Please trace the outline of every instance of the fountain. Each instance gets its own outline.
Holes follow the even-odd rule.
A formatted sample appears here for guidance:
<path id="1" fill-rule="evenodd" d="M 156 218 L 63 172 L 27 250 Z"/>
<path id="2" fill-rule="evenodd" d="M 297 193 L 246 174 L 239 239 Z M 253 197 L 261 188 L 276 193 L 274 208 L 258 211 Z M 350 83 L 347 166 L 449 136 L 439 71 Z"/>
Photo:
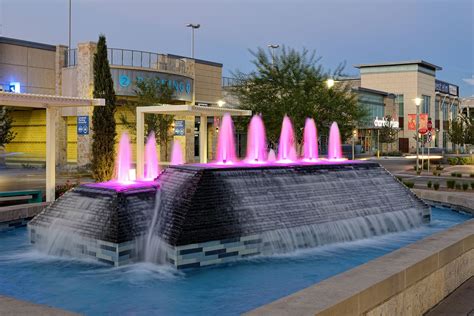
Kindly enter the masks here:
<path id="1" fill-rule="evenodd" d="M 266 141 L 265 128 L 262 119 L 260 115 L 254 115 L 251 120 L 248 128 L 247 145 L 247 154 L 246 161 L 249 163 L 265 163 L 267 159 L 267 145 Z"/>
<path id="2" fill-rule="evenodd" d="M 149 181 L 153 180 L 158 177 L 159 173 L 158 157 L 157 154 L 155 134 L 151 132 L 147 139 L 145 150 L 145 180 Z"/>
<path id="3" fill-rule="evenodd" d="M 181 143 L 178 141 L 180 140 L 174 140 L 172 144 L 172 149 L 171 160 L 170 164 L 173 165 L 179 165 L 184 164 L 183 153 L 182 155 Z"/>
<path id="4" fill-rule="evenodd" d="M 217 158 L 216 163 L 221 164 L 225 164 L 230 165 L 237 162 L 235 147 L 234 132 L 232 119 L 229 114 L 225 114 L 222 119 L 222 122 L 219 130 L 217 150 Z"/>
<path id="5" fill-rule="evenodd" d="M 376 162 L 342 160 L 339 131 L 336 122 L 331 126 L 328 157 L 331 163 L 318 160 L 315 123 L 307 119 L 304 135 L 304 159 L 313 163 L 297 163 L 295 139 L 290 119 L 285 116 L 282 126 L 277 163 L 273 163 L 276 154 L 270 150 L 266 163 L 255 164 L 236 161 L 232 119 L 225 114 L 220 129 L 216 163 L 183 165 L 178 157 L 173 159 L 172 165 L 160 174 L 157 181 L 135 182 L 126 177 L 130 162 L 128 139 L 126 135 L 122 137 L 117 163 L 118 179 L 114 182 L 81 185 L 68 192 L 45 209 L 29 223 L 31 242 L 49 254 L 83 256 L 118 266 L 141 260 L 157 263 L 166 263 L 180 269 L 223 263 L 253 255 L 278 253 L 336 242 L 342 242 L 410 229 L 430 220 L 430 208 Z M 251 125 L 247 162 L 265 160 L 266 151 L 263 122 L 257 115 Z"/>
<path id="6" fill-rule="evenodd" d="M 329 160 L 334 161 L 343 160 L 342 153 L 341 143 L 341 139 L 339 130 L 338 126 L 336 122 L 333 122 L 330 128 L 329 136 L 328 149 L 328 158 Z"/>
<path id="7" fill-rule="evenodd" d="M 297 160 L 295 144 L 295 138 L 293 129 L 291 121 L 289 117 L 285 115 L 282 123 L 282 127 L 280 136 L 278 152 L 278 162 L 285 163 L 295 162 Z"/>
<path id="8" fill-rule="evenodd" d="M 117 182 L 122 184 L 126 184 L 132 181 L 130 173 L 131 167 L 131 154 L 130 141 L 127 133 L 123 133 L 120 139 L 118 152 L 116 160 L 117 172 Z"/>
<path id="9" fill-rule="evenodd" d="M 318 150 L 317 131 L 314 119 L 310 118 L 307 118 L 305 123 L 304 132 L 304 161 L 313 162 L 318 160 Z"/>

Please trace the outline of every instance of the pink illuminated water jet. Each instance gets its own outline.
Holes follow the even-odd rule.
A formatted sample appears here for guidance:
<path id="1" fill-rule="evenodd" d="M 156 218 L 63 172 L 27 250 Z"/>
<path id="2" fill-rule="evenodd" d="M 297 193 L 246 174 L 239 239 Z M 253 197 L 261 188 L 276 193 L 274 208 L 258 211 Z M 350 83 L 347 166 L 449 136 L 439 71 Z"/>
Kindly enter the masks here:
<path id="1" fill-rule="evenodd" d="M 329 136 L 328 151 L 328 159 L 331 160 L 342 160 L 342 156 L 341 139 L 339 130 L 338 126 L 336 122 L 333 122 L 330 128 Z"/>
<path id="2" fill-rule="evenodd" d="M 155 134 L 151 132 L 147 139 L 145 150 L 145 180 L 152 180 L 156 178 L 159 174 L 158 156 L 157 154 Z"/>
<path id="3" fill-rule="evenodd" d="M 117 181 L 120 183 L 128 183 L 132 181 L 130 176 L 131 162 L 131 153 L 130 142 L 129 137 L 127 133 L 123 133 L 120 140 L 118 152 L 116 161 L 117 177 Z"/>
<path id="4" fill-rule="evenodd" d="M 248 128 L 247 145 L 247 155 L 246 159 L 248 163 L 264 163 L 267 158 L 267 151 L 265 129 L 264 124 L 262 119 L 260 115 L 254 115 L 252 118 Z"/>
<path id="5" fill-rule="evenodd" d="M 293 129 L 291 121 L 289 117 L 285 115 L 282 124 L 282 128 L 280 136 L 278 152 L 278 162 L 291 162 L 296 161 L 297 158 L 295 144 L 295 138 Z"/>
<path id="6" fill-rule="evenodd" d="M 267 161 L 270 162 L 275 162 L 277 160 L 276 157 L 275 151 L 272 149 L 270 149 L 268 153 L 268 156 Z"/>
<path id="7" fill-rule="evenodd" d="M 172 152 L 170 165 L 180 165 L 184 164 L 184 161 L 182 152 L 181 145 L 179 140 L 174 140 L 172 146 Z"/>
<path id="8" fill-rule="evenodd" d="M 219 130 L 217 150 L 217 163 L 222 164 L 232 164 L 237 162 L 236 156 L 235 145 L 233 124 L 231 116 L 229 114 L 225 114 L 222 119 L 222 122 Z"/>
<path id="9" fill-rule="evenodd" d="M 304 132 L 304 161 L 314 161 L 318 159 L 318 148 L 317 135 L 317 131 L 314 119 L 310 118 L 307 118 L 305 123 Z"/>

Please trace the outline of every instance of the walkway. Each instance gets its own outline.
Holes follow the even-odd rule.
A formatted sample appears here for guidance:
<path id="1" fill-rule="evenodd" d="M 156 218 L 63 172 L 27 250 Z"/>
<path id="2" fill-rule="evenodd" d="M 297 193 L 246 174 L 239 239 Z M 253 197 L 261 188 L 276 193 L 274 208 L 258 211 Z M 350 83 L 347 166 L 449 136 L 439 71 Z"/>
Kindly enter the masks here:
<path id="1" fill-rule="evenodd" d="M 10 297 L 4 296 L 0 296 L 0 316 L 20 316 L 24 315 L 47 316 L 76 316 L 80 314 L 73 313 L 43 305 L 36 304 L 24 301 L 21 301 Z"/>
<path id="2" fill-rule="evenodd" d="M 452 316 L 460 315 L 467 316 L 474 316 L 474 277 L 472 277 L 464 283 L 448 296 L 437 305 L 425 314 L 425 316 L 443 316 L 447 315 Z"/>

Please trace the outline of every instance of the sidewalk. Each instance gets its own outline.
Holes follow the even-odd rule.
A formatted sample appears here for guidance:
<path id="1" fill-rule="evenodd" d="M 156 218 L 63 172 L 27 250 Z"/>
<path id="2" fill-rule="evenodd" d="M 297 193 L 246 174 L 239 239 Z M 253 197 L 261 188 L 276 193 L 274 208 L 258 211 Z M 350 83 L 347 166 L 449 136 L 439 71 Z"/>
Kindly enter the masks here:
<path id="1" fill-rule="evenodd" d="M 472 277 L 464 283 L 448 296 L 437 305 L 425 314 L 425 316 L 436 316 L 453 315 L 474 316 L 474 277 Z"/>

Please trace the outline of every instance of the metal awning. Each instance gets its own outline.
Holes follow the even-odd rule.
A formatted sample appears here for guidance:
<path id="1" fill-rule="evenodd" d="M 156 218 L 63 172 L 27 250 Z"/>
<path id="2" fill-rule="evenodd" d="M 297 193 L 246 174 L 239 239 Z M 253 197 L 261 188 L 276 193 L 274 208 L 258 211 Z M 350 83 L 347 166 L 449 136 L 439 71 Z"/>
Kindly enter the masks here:
<path id="1" fill-rule="evenodd" d="M 232 116 L 251 116 L 252 112 L 249 110 L 244 110 L 220 107 L 211 107 L 192 105 L 174 105 L 164 104 L 166 105 L 136 107 L 136 114 L 137 118 L 136 121 L 137 151 L 136 149 L 137 159 L 136 161 L 137 165 L 137 178 L 143 177 L 144 169 L 144 114 L 146 113 L 166 115 L 200 116 L 202 122 L 207 122 L 207 116 L 223 116 L 224 114 L 228 114 Z M 207 124 L 202 124 L 199 135 L 200 153 L 200 163 L 207 163 Z"/>
<path id="2" fill-rule="evenodd" d="M 55 159 L 56 145 L 56 124 L 60 108 L 76 107 L 105 106 L 105 99 L 94 99 L 70 97 L 50 95 L 4 92 L 0 92 L 0 106 L 7 106 L 29 108 L 41 108 L 46 109 L 46 202 L 54 201 L 55 197 L 55 167 L 56 163 Z"/>

